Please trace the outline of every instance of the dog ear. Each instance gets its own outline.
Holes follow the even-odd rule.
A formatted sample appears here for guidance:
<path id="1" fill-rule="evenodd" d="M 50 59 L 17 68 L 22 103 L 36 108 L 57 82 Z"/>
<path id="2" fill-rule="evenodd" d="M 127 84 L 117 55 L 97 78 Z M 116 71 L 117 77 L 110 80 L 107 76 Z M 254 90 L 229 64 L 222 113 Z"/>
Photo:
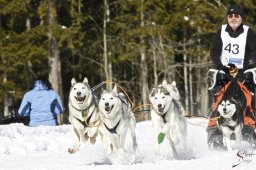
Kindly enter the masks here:
<path id="1" fill-rule="evenodd" d="M 74 86 L 72 85 L 76 84 L 76 82 L 75 78 L 72 78 L 71 82 L 71 86 Z"/>
<path id="2" fill-rule="evenodd" d="M 176 87 L 176 81 L 174 81 L 173 80 L 172 85 Z"/>
<path id="3" fill-rule="evenodd" d="M 117 94 L 118 93 L 117 90 L 117 85 L 115 85 L 112 91 L 116 93 Z"/>
<path id="4" fill-rule="evenodd" d="M 88 84 L 88 80 L 87 77 L 84 77 L 83 83 L 84 83 Z"/>
<path id="5" fill-rule="evenodd" d="M 157 91 L 157 89 L 155 88 L 153 88 L 149 95 L 149 99 L 152 95 L 153 97 Z"/>
<path id="6" fill-rule="evenodd" d="M 101 94 L 104 94 L 108 92 L 107 90 L 103 90 Z"/>
<path id="7" fill-rule="evenodd" d="M 163 87 L 164 86 L 168 84 L 165 78 L 162 83 Z"/>

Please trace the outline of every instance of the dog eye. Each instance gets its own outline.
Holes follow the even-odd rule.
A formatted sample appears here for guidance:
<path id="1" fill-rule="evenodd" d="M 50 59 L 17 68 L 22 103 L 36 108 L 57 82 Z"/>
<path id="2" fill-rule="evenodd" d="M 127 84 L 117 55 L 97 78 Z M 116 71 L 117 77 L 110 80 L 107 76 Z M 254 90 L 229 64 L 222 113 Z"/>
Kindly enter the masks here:
<path id="1" fill-rule="evenodd" d="M 157 99 L 157 97 L 154 98 Z"/>
<path id="2" fill-rule="evenodd" d="M 105 98 L 102 98 L 102 100 L 105 100 Z"/>
<path id="3" fill-rule="evenodd" d="M 114 97 L 109 98 L 112 100 L 113 98 Z"/>
<path id="4" fill-rule="evenodd" d="M 74 90 L 77 90 L 75 87 Z"/>
<path id="5" fill-rule="evenodd" d="M 82 87 L 82 89 L 85 89 L 85 87 Z"/>
<path id="6" fill-rule="evenodd" d="M 164 99 L 165 97 L 166 96 L 161 97 Z"/>

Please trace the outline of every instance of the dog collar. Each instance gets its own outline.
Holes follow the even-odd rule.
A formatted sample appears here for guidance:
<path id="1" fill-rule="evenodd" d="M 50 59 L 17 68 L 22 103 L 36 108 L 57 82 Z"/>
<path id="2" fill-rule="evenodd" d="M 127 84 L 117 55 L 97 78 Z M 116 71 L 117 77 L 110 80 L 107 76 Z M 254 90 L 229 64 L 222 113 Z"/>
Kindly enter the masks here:
<path id="1" fill-rule="evenodd" d="M 161 115 L 159 115 L 163 118 L 164 124 L 167 122 L 166 117 L 167 111 L 165 114 Z"/>
<path id="2" fill-rule="evenodd" d="M 80 112 L 81 112 L 83 119 L 85 117 L 85 113 L 88 113 L 89 109 L 95 102 L 93 99 L 90 104 L 87 108 L 83 109 L 79 109 L 75 107 L 72 105 L 71 106 L 76 110 Z M 94 113 L 94 110 L 93 111 Z"/>
<path id="3" fill-rule="evenodd" d="M 83 111 L 89 110 L 87 109 L 91 106 L 86 107 L 88 108 L 83 109 L 79 109 L 75 107 L 72 105 L 71 105 L 74 109 L 80 112 L 85 112 Z"/>
<path id="4" fill-rule="evenodd" d="M 155 113 L 161 117 L 162 117 L 164 124 L 167 122 L 166 117 L 167 112 L 162 115 L 156 112 Z"/>

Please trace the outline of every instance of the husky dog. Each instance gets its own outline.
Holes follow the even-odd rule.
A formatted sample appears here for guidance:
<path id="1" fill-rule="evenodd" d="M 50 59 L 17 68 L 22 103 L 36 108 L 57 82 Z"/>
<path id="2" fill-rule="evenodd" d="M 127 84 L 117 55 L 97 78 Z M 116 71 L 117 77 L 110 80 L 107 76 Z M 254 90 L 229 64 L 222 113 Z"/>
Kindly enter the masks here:
<path id="1" fill-rule="evenodd" d="M 81 142 L 81 141 L 85 142 L 89 139 L 90 139 L 90 143 L 94 144 L 96 140 L 98 127 L 100 120 L 98 109 L 95 102 L 92 92 L 88 84 L 88 80 L 85 76 L 83 82 L 78 82 L 73 78 L 72 77 L 71 84 L 71 88 L 69 96 L 69 120 L 73 127 L 73 130 L 75 134 L 76 140 L 76 141 L 73 147 L 68 149 L 69 153 L 74 153 L 79 149 Z"/>
<path id="2" fill-rule="evenodd" d="M 221 103 L 219 104 L 218 109 L 219 114 L 220 112 L 220 116 L 218 119 L 218 126 L 222 132 L 223 134 L 223 145 L 227 147 L 228 151 L 232 151 L 232 149 L 230 139 L 231 134 L 234 133 L 235 135 L 236 142 L 240 142 L 242 139 L 243 118 L 242 117 L 243 113 L 242 108 L 240 113 L 238 108 L 237 110 L 238 105 L 236 101 L 232 98 L 228 98 L 230 99 L 223 99 Z"/>
<path id="3" fill-rule="evenodd" d="M 181 104 L 179 100 L 180 96 L 178 91 L 176 87 L 176 83 L 175 81 L 168 85 L 165 79 L 162 84 L 152 90 L 149 96 L 149 99 L 152 105 L 151 114 L 151 118 L 154 129 L 155 134 L 154 138 L 155 142 L 155 151 L 156 155 L 159 155 L 160 150 L 158 138 L 160 133 L 164 133 L 169 142 L 172 151 L 175 157 L 177 155 L 176 146 L 177 144 L 181 144 L 183 150 L 186 148 L 186 137 L 187 129 L 184 115 L 185 115 L 184 109 Z"/>
<path id="4" fill-rule="evenodd" d="M 117 92 L 117 88 L 116 84 L 112 90 L 113 91 L 108 91 L 104 90 L 99 101 L 99 107 L 100 115 L 102 123 L 100 129 L 99 129 L 102 134 L 104 139 L 103 140 L 105 143 L 107 140 L 111 143 L 106 143 L 108 148 L 107 154 L 112 154 L 110 153 L 120 150 L 118 149 L 124 150 L 124 146 L 126 137 L 127 129 L 129 128 L 130 130 L 133 144 L 133 148 L 134 152 L 136 152 L 137 146 L 135 130 L 136 122 L 134 115 L 134 114 L 131 110 L 131 108 L 125 97 L 123 93 L 119 93 Z"/>

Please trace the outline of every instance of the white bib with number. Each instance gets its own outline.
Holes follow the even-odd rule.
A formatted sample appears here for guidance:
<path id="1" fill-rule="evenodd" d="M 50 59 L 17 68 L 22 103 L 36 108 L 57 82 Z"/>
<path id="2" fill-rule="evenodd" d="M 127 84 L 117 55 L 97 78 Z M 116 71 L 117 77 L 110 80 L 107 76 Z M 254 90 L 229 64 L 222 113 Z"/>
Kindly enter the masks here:
<path id="1" fill-rule="evenodd" d="M 221 61 L 223 65 L 228 66 L 229 63 L 235 64 L 239 69 L 242 69 L 243 67 L 245 51 L 246 41 L 248 30 L 249 27 L 243 24 L 244 32 L 240 34 L 237 38 L 233 38 L 229 36 L 229 33 L 225 31 L 227 25 L 222 25 L 221 32 L 221 38 L 223 43 L 221 57 Z"/>

